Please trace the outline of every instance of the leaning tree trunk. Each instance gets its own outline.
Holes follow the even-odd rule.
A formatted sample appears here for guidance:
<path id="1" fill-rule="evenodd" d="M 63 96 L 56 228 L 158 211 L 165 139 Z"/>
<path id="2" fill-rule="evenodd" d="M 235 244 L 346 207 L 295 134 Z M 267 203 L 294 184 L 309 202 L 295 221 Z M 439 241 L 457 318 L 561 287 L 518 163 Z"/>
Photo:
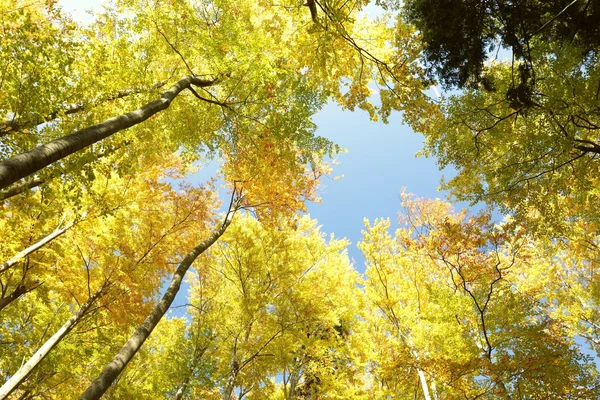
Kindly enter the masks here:
<path id="1" fill-rule="evenodd" d="M 162 81 L 149 88 L 139 88 L 129 89 L 122 91 L 103 99 L 97 99 L 88 104 L 80 103 L 70 104 L 59 108 L 51 112 L 45 116 L 38 115 L 29 119 L 25 118 L 15 119 L 11 119 L 4 122 L 0 123 L 0 136 L 4 136 L 23 129 L 30 129 L 35 127 L 44 123 L 50 122 L 56 119 L 61 115 L 70 115 L 84 111 L 91 107 L 94 107 L 100 104 L 124 98 L 128 96 L 145 92 L 152 90 L 158 89 L 165 85 L 167 81 Z"/>
<path id="2" fill-rule="evenodd" d="M 233 210 L 229 210 L 221 227 L 215 231 L 209 238 L 198 245 L 189 253 L 185 257 L 179 265 L 165 293 L 159 302 L 155 306 L 143 323 L 138 327 L 132 336 L 123 346 L 117 355 L 107 364 L 102 372 L 80 397 L 80 400 L 96 400 L 101 397 L 124 369 L 144 343 L 158 323 L 167 311 L 179 290 L 182 281 L 186 273 L 195 259 L 209 248 L 213 244 L 218 240 L 220 236 L 224 233 L 237 209 L 237 205 Z"/>
<path id="3" fill-rule="evenodd" d="M 2 264 L 0 266 L 0 273 L 4 272 L 10 268 L 23 258 L 28 256 L 37 250 L 49 243 L 63 234 L 67 231 L 74 226 L 75 220 L 73 220 L 66 225 L 62 228 L 58 227 L 51 233 L 45 237 L 34 244 L 23 250 Z"/>
<path id="4" fill-rule="evenodd" d="M 33 370 L 48 354 L 77 324 L 103 292 L 107 285 L 102 285 L 88 300 L 79 310 L 76 314 L 71 317 L 53 336 L 49 338 L 31 358 L 0 388 L 0 400 L 4 399 L 22 383 Z"/>
<path id="5" fill-rule="evenodd" d="M 130 144 L 130 141 L 125 141 L 122 146 L 117 146 L 113 148 L 96 153 L 92 159 L 81 165 L 75 166 L 75 169 L 71 166 L 66 165 L 56 169 L 55 171 L 51 171 L 48 176 L 42 177 L 30 176 L 23 180 L 14 183 L 8 186 L 7 188 L 0 190 L 0 201 L 5 200 L 18 195 L 26 191 L 37 187 L 64 174 L 66 170 L 75 171 L 76 169 L 110 155 L 121 148 Z"/>
<path id="6" fill-rule="evenodd" d="M 132 112 L 111 118 L 103 122 L 81 130 L 70 135 L 60 138 L 4 161 L 0 162 L 0 189 L 4 189 L 11 184 L 47 166 L 118 132 L 129 128 L 142 122 L 161 111 L 167 109 L 178 94 L 185 89 L 189 88 L 193 85 L 201 87 L 206 87 L 214 84 L 217 80 L 204 80 L 190 76 L 185 76 L 162 95 L 160 99 L 155 100 Z"/>

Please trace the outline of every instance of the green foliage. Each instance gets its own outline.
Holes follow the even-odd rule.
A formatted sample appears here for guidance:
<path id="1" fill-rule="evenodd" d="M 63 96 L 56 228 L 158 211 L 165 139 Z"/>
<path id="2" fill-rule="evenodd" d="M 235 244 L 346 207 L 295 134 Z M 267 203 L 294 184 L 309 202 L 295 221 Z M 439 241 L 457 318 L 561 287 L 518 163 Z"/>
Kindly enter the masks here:
<path id="1" fill-rule="evenodd" d="M 482 200 L 499 207 L 504 213 L 511 213 L 521 221 L 528 221 L 533 226 L 549 228 L 551 234 L 558 235 L 568 229 L 571 219 L 584 219 L 597 224 L 597 149 L 595 129 L 598 123 L 596 91 L 600 77 L 595 57 L 581 64 L 579 48 L 565 45 L 560 47 L 545 46 L 550 50 L 561 53 L 561 57 L 534 53 L 538 58 L 536 94 L 533 99 L 535 107 L 518 107 L 502 95 L 513 83 L 511 66 L 503 63 L 495 63 L 490 66 L 489 73 L 498 89 L 495 93 L 474 89 L 443 99 L 445 117 L 430 121 L 426 128 L 426 154 L 436 156 L 442 168 L 452 164 L 457 170 L 457 175 L 443 185 L 458 199 L 476 202 Z"/>
<path id="2" fill-rule="evenodd" d="M 422 387 L 429 387 L 434 397 L 451 398 L 478 397 L 482 398 L 543 397 L 597 398 L 600 384 L 596 369 L 590 357 L 584 355 L 575 341 L 577 337 L 563 318 L 557 318 L 570 302 L 569 298 L 549 296 L 557 278 L 548 271 L 562 268 L 559 261 L 550 254 L 538 250 L 539 245 L 509 224 L 492 225 L 488 214 L 469 217 L 465 212 L 454 214 L 446 202 L 404 199 L 407 210 L 394 237 L 388 233 L 389 221 L 376 221 L 373 226 L 368 224 L 361 247 L 367 261 L 367 275 L 366 290 L 372 310 L 369 321 L 378 349 L 374 358 L 373 371 L 381 395 L 404 393 L 406 398 L 412 398 L 411 386 L 420 379 Z M 543 274 L 547 279 L 535 279 Z"/>
<path id="3" fill-rule="evenodd" d="M 0 271 L 0 345 L 0 374 L 9 377 L 98 290 L 100 297 L 17 390 L 16 397 L 70 398 L 84 390 L 149 312 L 164 280 L 187 253 L 206 238 L 217 204 L 213 188 L 178 185 L 201 161 L 222 160 L 220 173 L 254 214 L 238 215 L 221 239 L 194 263 L 185 318 L 165 318 L 105 396 L 109 398 L 303 399 L 472 398 L 598 398 L 600 388 L 597 368 L 580 347 L 583 340 L 595 351 L 600 340 L 600 287 L 596 281 L 598 254 L 598 89 L 600 80 L 596 2 L 408 2 L 404 8 L 394 1 L 375 2 L 398 14 L 369 19 L 360 14 L 369 1 L 315 1 L 316 14 L 300 4 L 225 0 L 117 1 L 107 6 L 87 28 L 76 25 L 54 4 L 5 0 L 0 5 L 0 117 L 0 156 L 4 159 L 150 103 L 186 74 L 216 80 L 212 85 L 183 90 L 165 111 L 65 158 L 29 177 L 36 187 L 3 201 L 0 207 L 1 263 L 65 226 L 67 231 Z M 320 178 L 331 170 L 323 160 L 339 151 L 339 146 L 319 136 L 312 118 L 329 100 L 386 122 L 393 112 L 401 111 L 405 122 L 426 135 L 425 154 L 437 156 L 441 166 L 456 166 L 457 176 L 444 184 L 458 200 L 484 200 L 512 216 L 502 224 L 492 224 L 490 214 L 454 213 L 446 202 L 404 199 L 407 212 L 393 237 L 386 220 L 367 225 L 360 245 L 368 266 L 363 280 L 346 254 L 347 241 L 323 236 L 316 221 L 297 213 L 316 197 Z M 420 62 L 422 54 L 445 83 L 465 89 L 435 103 L 424 92 L 432 82 Z M 489 48 L 499 45 L 513 48 L 514 62 L 483 64 Z"/>
<path id="4" fill-rule="evenodd" d="M 511 49 L 515 60 L 524 61 L 521 78 L 516 78 L 514 89 L 524 89 L 535 77 L 536 60 L 531 53 L 538 50 L 535 42 L 573 43 L 582 47 L 582 53 L 596 55 L 600 44 L 600 30 L 595 22 L 600 18 L 600 6 L 593 1 L 554 0 L 550 1 L 528 0 L 518 2 L 502 0 L 479 1 L 473 0 L 444 0 L 440 1 L 420 0 L 409 0 L 405 6 L 407 20 L 415 25 L 421 33 L 426 46 L 424 54 L 431 73 L 437 75 L 442 82 L 449 86 L 468 87 L 476 87 L 480 84 L 488 90 L 492 88 L 485 65 L 486 59 L 496 51 Z"/>

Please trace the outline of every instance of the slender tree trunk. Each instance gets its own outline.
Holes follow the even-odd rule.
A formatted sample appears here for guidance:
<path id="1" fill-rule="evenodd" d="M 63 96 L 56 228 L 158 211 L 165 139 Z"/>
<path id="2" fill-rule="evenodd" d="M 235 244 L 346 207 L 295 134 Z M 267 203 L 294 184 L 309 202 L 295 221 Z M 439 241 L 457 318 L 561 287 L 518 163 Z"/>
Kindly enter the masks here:
<path id="1" fill-rule="evenodd" d="M 221 227 L 215 231 L 209 238 L 198 245 L 189 253 L 185 257 L 179 265 L 165 293 L 159 302 L 155 306 L 143 323 L 138 327 L 132 336 L 123 346 L 117 355 L 107 364 L 102 372 L 80 397 L 80 400 L 97 400 L 102 396 L 131 360 L 144 343 L 172 303 L 180 287 L 182 281 L 186 273 L 196 258 L 204 252 L 219 239 L 229 225 L 234 214 L 238 207 L 232 210 L 230 208 Z"/>
<path id="2" fill-rule="evenodd" d="M 191 378 L 189 375 L 179 387 L 175 395 L 174 400 L 181 400 L 185 394 L 188 385 Z"/>
<path id="3" fill-rule="evenodd" d="M 431 400 L 430 394 L 429 392 L 427 383 L 424 372 L 420 369 L 417 369 L 424 396 L 425 400 Z"/>
<path id="4" fill-rule="evenodd" d="M 286 397 L 286 400 L 292 400 L 295 398 L 296 394 L 296 388 L 300 378 L 300 374 L 297 370 L 290 375 L 289 385 L 290 387 Z"/>
<path id="5" fill-rule="evenodd" d="M 21 181 L 13 183 L 6 188 L 0 191 L 0 200 L 5 200 L 41 185 L 51 180 L 64 174 L 68 170 L 72 172 L 89 163 L 93 162 L 110 155 L 121 148 L 130 144 L 130 141 L 125 141 L 122 146 L 118 146 L 110 149 L 98 152 L 94 155 L 93 159 L 81 165 L 75 165 L 74 167 L 68 166 L 63 166 L 50 173 L 49 176 L 41 177 L 35 177 L 31 176 Z"/>
<path id="6" fill-rule="evenodd" d="M 31 254 L 40 248 L 44 246 L 60 236 L 74 226 L 74 221 L 72 221 L 62 228 L 57 228 L 50 234 L 31 246 L 23 250 L 13 257 L 5 262 L 0 266 L 0 273 L 1 273 L 7 270 L 17 263 L 19 260 Z"/>
<path id="7" fill-rule="evenodd" d="M 435 382 L 436 381 L 432 379 L 431 382 L 431 387 L 433 395 L 434 400 L 439 400 L 439 396 L 437 392 L 437 388 Z"/>
<path id="8" fill-rule="evenodd" d="M 4 399 L 22 383 L 33 370 L 48 354 L 75 326 L 87 312 L 96 300 L 99 298 L 106 286 L 102 285 L 88 300 L 79 310 L 76 314 L 71 317 L 53 336 L 49 338 L 31 358 L 0 388 L 0 400 Z"/>
<path id="9" fill-rule="evenodd" d="M 186 76 L 179 81 L 163 94 L 160 99 L 155 100 L 132 112 L 111 118 L 103 122 L 81 130 L 70 135 L 60 138 L 29 151 L 13 157 L 0 163 L 0 189 L 5 188 L 11 184 L 49 165 L 114 134 L 138 124 L 142 122 L 161 111 L 167 109 L 176 96 L 182 91 L 192 85 L 206 87 L 214 84 L 217 80 L 204 80 L 190 76 Z"/>
<path id="10" fill-rule="evenodd" d="M 7 306 L 15 300 L 17 299 L 24 294 L 28 292 L 28 291 L 25 285 L 21 284 L 9 295 L 0 299 L 0 312 Z"/>
<path id="11" fill-rule="evenodd" d="M 417 368 L 417 370 L 420 382 L 422 387 L 423 393 L 425 400 L 431 400 L 431 398 L 428 387 L 425 375 L 423 371 L 419 368 Z M 414 350 L 412 350 L 413 355 L 417 361 L 419 358 L 418 353 Z M 412 343 L 409 344 L 412 346 Z M 409 341 L 410 343 L 410 338 Z"/>
<path id="12" fill-rule="evenodd" d="M 126 97 L 130 95 L 137 94 L 160 88 L 166 84 L 165 80 L 156 84 L 150 88 L 140 89 L 128 89 L 104 99 L 97 99 L 88 104 L 81 103 L 69 104 L 58 109 L 50 113 L 44 117 L 38 116 L 31 119 L 25 119 L 21 118 L 8 120 L 0 123 L 0 137 L 22 129 L 32 128 L 46 122 L 54 121 L 60 114 L 68 115 L 77 113 L 106 102 L 112 101 Z"/>
<path id="13" fill-rule="evenodd" d="M 186 392 L 192 377 L 195 369 L 199 361 L 207 350 L 209 346 L 208 345 L 199 350 L 196 346 L 195 352 L 189 372 L 182 383 L 179 386 L 175 395 L 174 400 L 181 400 Z"/>
<path id="14" fill-rule="evenodd" d="M 227 381 L 224 390 L 222 398 L 224 400 L 230 400 L 232 399 L 233 391 L 235 387 L 235 383 L 237 378 L 238 370 L 237 365 L 234 360 L 234 362 L 228 377 L 227 376 Z"/>

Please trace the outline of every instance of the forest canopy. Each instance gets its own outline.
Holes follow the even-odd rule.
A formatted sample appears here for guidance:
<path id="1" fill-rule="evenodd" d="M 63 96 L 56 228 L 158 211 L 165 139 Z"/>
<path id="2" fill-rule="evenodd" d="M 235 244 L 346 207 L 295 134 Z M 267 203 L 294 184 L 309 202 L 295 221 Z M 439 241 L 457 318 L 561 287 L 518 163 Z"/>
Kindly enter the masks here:
<path id="1" fill-rule="evenodd" d="M 600 6 L 592 0 L 520 1 L 412 0 L 408 1 L 320 0 L 274 2 L 265 0 L 114 0 L 95 13 L 89 25 L 76 21 L 54 1 L 0 0 L 0 399 L 411 399 L 600 399 L 600 379 L 596 354 L 600 350 L 599 215 L 600 93 Z M 331 161 L 343 149 L 320 135 L 314 116 L 332 102 L 347 111 L 363 110 L 370 120 L 388 123 L 393 113 L 425 139 L 422 155 L 434 157 L 440 168 L 452 166 L 457 174 L 441 184 L 452 199 L 487 205 L 478 211 L 458 210 L 447 200 L 418 198 L 401 191 L 397 227 L 388 219 L 366 220 L 359 244 L 365 263 L 351 259 L 348 240 L 324 233 L 316 220 L 306 214 L 307 203 L 319 201 L 321 181 L 334 171 Z M 219 173 L 204 183 L 189 178 L 210 162 L 219 163 Z M 188 290 L 178 316 L 172 315 L 175 297 Z M 221 185 L 228 189 L 228 198 L 218 198 Z"/>

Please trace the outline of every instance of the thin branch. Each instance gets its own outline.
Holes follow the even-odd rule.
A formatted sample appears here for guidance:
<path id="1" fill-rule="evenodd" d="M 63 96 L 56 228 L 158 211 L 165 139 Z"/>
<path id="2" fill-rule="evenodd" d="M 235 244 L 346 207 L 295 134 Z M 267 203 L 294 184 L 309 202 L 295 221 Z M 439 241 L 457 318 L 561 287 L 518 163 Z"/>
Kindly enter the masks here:
<path id="1" fill-rule="evenodd" d="M 548 25 L 558 18 L 559 17 L 570 7 L 578 1 L 579 0 L 574 0 L 564 8 L 558 14 L 553 17 L 538 29 L 532 34 L 529 36 L 530 38 L 534 36 L 540 32 Z"/>
<path id="2" fill-rule="evenodd" d="M 72 221 L 63 228 L 60 228 L 60 225 L 50 234 L 45 237 L 36 243 L 20 252 L 8 260 L 0 266 L 0 273 L 1 273 L 7 270 L 17 263 L 19 260 L 31 254 L 40 248 L 57 238 L 63 234 L 73 226 L 75 221 Z"/>
<path id="3" fill-rule="evenodd" d="M 194 96 L 203 101 L 213 104 L 219 105 L 223 107 L 230 108 L 229 104 L 209 99 L 206 98 L 201 96 L 196 92 L 194 88 L 190 86 L 188 89 L 194 94 Z"/>
<path id="4" fill-rule="evenodd" d="M 184 57 L 179 51 L 169 40 L 166 35 L 162 32 L 158 26 L 158 23 L 154 22 L 157 30 L 174 52 L 176 52 L 182 60 L 188 70 L 192 76 L 196 76 L 196 75 L 191 68 L 187 62 Z"/>

